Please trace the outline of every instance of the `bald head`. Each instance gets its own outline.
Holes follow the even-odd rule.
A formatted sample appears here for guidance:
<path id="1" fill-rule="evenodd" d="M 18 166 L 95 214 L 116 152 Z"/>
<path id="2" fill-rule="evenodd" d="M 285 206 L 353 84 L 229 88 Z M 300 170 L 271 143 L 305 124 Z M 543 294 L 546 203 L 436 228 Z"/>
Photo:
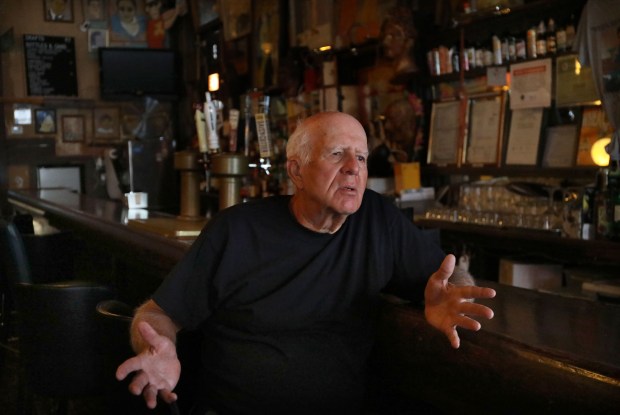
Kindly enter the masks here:
<path id="1" fill-rule="evenodd" d="M 362 126 L 356 118 L 348 114 L 334 111 L 327 111 L 312 115 L 301 122 L 289 138 L 286 149 L 287 159 L 296 158 L 300 163 L 305 164 L 309 163 L 312 150 L 312 145 L 321 137 L 332 134 L 338 134 L 338 130 L 343 128 L 349 131 L 363 135 L 366 138 L 365 132 Z"/>

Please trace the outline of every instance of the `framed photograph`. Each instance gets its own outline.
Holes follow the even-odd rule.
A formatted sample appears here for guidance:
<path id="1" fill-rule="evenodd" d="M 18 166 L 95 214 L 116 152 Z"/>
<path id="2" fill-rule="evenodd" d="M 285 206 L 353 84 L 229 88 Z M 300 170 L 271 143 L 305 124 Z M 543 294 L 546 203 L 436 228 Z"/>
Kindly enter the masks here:
<path id="1" fill-rule="evenodd" d="M 573 167 L 575 163 L 575 156 L 576 158 L 578 132 L 577 125 L 565 125 L 550 127 L 547 130 L 544 155 L 543 156 L 542 167 Z"/>
<path id="2" fill-rule="evenodd" d="M 56 133 L 57 129 L 56 124 L 56 111 L 53 109 L 34 109 L 35 119 L 35 132 L 41 134 L 52 134 Z"/>
<path id="3" fill-rule="evenodd" d="M 190 10 L 193 17 L 194 28 L 198 30 L 204 26 L 214 22 L 220 18 L 219 6 L 220 7 L 222 3 L 229 3 L 216 0 L 190 0 Z"/>
<path id="4" fill-rule="evenodd" d="M 62 117 L 62 140 L 65 142 L 85 142 L 85 123 L 84 116 L 80 115 L 66 115 Z"/>
<path id="5" fill-rule="evenodd" d="M 463 130 L 461 127 L 461 120 L 466 120 L 469 109 L 468 100 L 465 104 L 464 113 L 464 117 L 461 117 L 461 101 L 453 101 L 449 102 L 433 102 L 431 116 L 427 159 L 428 164 L 432 164 L 444 166 L 459 164 L 462 141 L 461 133 Z"/>
<path id="6" fill-rule="evenodd" d="M 120 110 L 116 107 L 103 107 L 101 108 L 95 108 L 93 115 L 93 135 L 96 142 L 114 142 L 120 140 Z"/>
<path id="7" fill-rule="evenodd" d="M 82 0 L 84 14 L 85 20 L 94 23 L 99 23 L 99 22 L 107 24 L 107 19 L 108 17 L 106 0 Z M 114 1 L 116 0 L 109 0 Z"/>
<path id="8" fill-rule="evenodd" d="M 44 16 L 44 21 L 57 22 L 74 22 L 73 11 L 73 0 L 43 0 Z"/>
<path id="9" fill-rule="evenodd" d="M 505 104 L 504 93 L 495 95 L 476 98 L 471 99 L 470 105 L 469 128 L 469 132 L 464 153 L 464 163 L 475 166 L 499 166 L 503 132 L 503 122 L 505 110 Z"/>
<path id="10" fill-rule="evenodd" d="M 88 52 L 96 52 L 98 48 L 103 47 L 107 47 L 109 44 L 108 30 L 104 29 L 93 29 L 88 29 Z"/>
<path id="11" fill-rule="evenodd" d="M 528 108 L 524 109 L 513 110 L 510 117 L 505 164 L 508 165 L 522 165 L 533 166 L 537 165 L 540 145 L 541 129 L 543 125 L 544 108 Z"/>

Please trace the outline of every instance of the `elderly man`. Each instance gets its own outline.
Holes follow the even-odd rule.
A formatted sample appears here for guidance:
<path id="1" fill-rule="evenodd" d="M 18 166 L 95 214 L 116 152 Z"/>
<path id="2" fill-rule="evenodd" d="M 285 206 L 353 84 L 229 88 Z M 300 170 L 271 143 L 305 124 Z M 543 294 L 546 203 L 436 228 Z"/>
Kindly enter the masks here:
<path id="1" fill-rule="evenodd" d="M 425 315 L 430 324 L 445 333 L 453 347 L 460 347 L 456 326 L 477 331 L 481 324 L 470 316 L 492 318 L 493 310 L 467 300 L 494 297 L 494 290 L 470 285 L 461 287 L 448 282 L 455 269 L 455 259 L 430 241 L 395 206 L 375 192 L 366 189 L 368 147 L 364 129 L 356 119 L 343 113 L 325 112 L 306 119 L 290 137 L 287 148 L 287 171 L 297 190 L 293 196 L 279 196 L 234 206 L 219 213 L 206 227 L 187 253 L 150 300 L 138 309 L 132 325 L 132 343 L 137 355 L 123 363 L 116 372 L 119 380 L 136 371 L 130 386 L 131 393 L 143 395 L 149 407 L 155 407 L 158 393 L 167 403 L 177 398 L 173 390 L 179 378 L 180 367 L 175 350 L 175 334 L 182 328 L 198 328 L 205 334 L 201 366 L 205 375 L 204 396 L 209 408 L 220 414 L 259 413 L 323 414 L 328 413 L 361 413 L 363 404 L 365 367 L 373 342 L 373 320 L 381 291 L 388 291 L 413 300 L 425 300 Z"/>

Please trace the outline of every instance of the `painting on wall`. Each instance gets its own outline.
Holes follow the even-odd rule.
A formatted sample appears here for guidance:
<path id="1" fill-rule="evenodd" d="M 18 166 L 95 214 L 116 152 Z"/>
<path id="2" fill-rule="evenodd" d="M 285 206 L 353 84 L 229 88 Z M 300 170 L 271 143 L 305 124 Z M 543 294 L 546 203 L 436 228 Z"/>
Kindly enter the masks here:
<path id="1" fill-rule="evenodd" d="M 108 14 L 107 16 L 106 0 L 82 0 L 85 20 L 91 23 L 96 23 L 98 28 L 100 24 L 105 24 L 107 21 Z"/>
<path id="2" fill-rule="evenodd" d="M 94 108 L 93 120 L 94 136 L 94 143 L 113 143 L 120 140 L 120 110 L 116 107 Z"/>
<path id="3" fill-rule="evenodd" d="M 73 0 L 43 0 L 44 12 L 44 20 L 52 22 L 73 22 Z"/>
<path id="4" fill-rule="evenodd" d="M 41 134 L 52 134 L 56 133 L 56 111 L 52 109 L 35 109 L 35 132 Z"/>
<path id="5" fill-rule="evenodd" d="M 84 116 L 78 115 L 67 115 L 62 117 L 62 140 L 65 142 L 85 142 L 85 125 Z"/>
<path id="6" fill-rule="evenodd" d="M 147 47 L 146 39 L 147 21 L 147 17 L 145 13 L 145 5 L 143 0 L 119 0 L 115 1 L 110 1 L 108 5 L 109 21 L 109 46 Z"/>

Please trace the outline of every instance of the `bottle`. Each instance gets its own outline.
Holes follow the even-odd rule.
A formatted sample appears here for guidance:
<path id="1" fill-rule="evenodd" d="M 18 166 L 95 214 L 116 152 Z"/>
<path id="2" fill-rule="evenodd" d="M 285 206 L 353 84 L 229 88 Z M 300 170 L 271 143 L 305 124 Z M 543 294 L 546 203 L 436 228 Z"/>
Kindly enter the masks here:
<path id="1" fill-rule="evenodd" d="M 536 33 L 536 27 L 531 27 L 526 33 L 527 58 L 534 59 L 537 57 Z"/>
<path id="2" fill-rule="evenodd" d="M 609 227 L 609 222 L 608 213 L 609 209 L 608 204 L 608 169 L 600 169 L 597 173 L 596 180 L 596 184 L 594 200 L 594 211 L 595 239 L 605 239 L 608 237 Z"/>
<path id="3" fill-rule="evenodd" d="M 541 20 L 538 25 L 536 29 L 536 53 L 538 57 L 546 56 L 547 52 L 546 31 L 546 26 L 544 20 Z"/>
<path id="4" fill-rule="evenodd" d="M 503 60 L 502 57 L 502 43 L 498 35 L 493 35 L 492 38 L 492 64 L 495 65 L 502 65 Z M 507 49 L 507 44 L 506 46 L 506 51 Z"/>
<path id="5" fill-rule="evenodd" d="M 566 51 L 567 44 L 566 35 L 566 31 L 564 27 L 565 26 L 559 25 L 556 31 L 556 48 L 558 52 L 562 52 Z"/>
<path id="6" fill-rule="evenodd" d="M 557 50 L 556 33 L 555 22 L 553 18 L 549 18 L 547 26 L 546 39 L 546 46 L 548 54 L 556 54 Z"/>
<path id="7" fill-rule="evenodd" d="M 569 21 L 566 26 L 565 30 L 566 34 L 566 48 L 567 50 L 571 50 L 573 46 L 574 41 L 576 32 L 575 25 L 575 19 L 573 14 L 571 14 Z"/>

